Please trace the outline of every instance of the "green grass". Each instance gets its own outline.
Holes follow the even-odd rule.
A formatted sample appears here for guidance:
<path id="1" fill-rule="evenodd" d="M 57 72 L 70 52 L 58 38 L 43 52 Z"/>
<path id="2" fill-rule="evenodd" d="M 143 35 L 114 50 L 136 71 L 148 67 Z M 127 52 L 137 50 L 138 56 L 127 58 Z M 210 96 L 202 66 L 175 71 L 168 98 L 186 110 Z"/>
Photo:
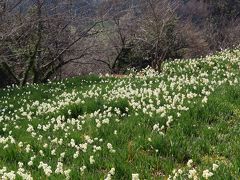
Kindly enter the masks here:
<path id="1" fill-rule="evenodd" d="M 214 174 L 209 179 L 240 179 L 240 76 L 239 72 L 240 58 L 240 50 L 234 50 L 220 53 L 216 55 L 201 59 L 171 62 L 165 64 L 161 75 L 148 69 L 138 74 L 133 74 L 127 78 L 123 78 L 88 76 L 79 78 L 68 79 L 61 82 L 52 82 L 47 84 L 31 85 L 21 88 L 16 87 L 0 90 L 0 176 L 5 178 L 11 170 L 18 180 L 25 174 L 29 174 L 35 179 L 65 179 L 67 175 L 55 173 L 58 162 L 63 163 L 63 170 L 71 170 L 69 179 L 105 179 L 111 168 L 115 168 L 115 172 L 111 179 L 131 179 L 133 174 L 138 173 L 140 179 L 166 179 L 175 176 L 176 179 L 188 179 L 189 170 L 196 169 L 198 179 L 203 179 L 203 171 L 207 169 Z M 49 178 L 43 168 L 38 167 L 41 161 L 52 169 Z M 182 175 L 173 173 L 174 169 L 183 171 Z M 220 167 L 214 172 L 212 168 L 214 163 Z M 86 170 L 82 174 L 79 168 L 86 165 Z M 33 166 L 27 165 L 34 156 Z M 92 155 L 95 161 L 92 165 L 89 159 Z M 187 164 L 190 159 L 194 161 L 189 168 Z M 18 164 L 19 162 L 23 162 L 22 172 Z M 112 152 L 108 147 L 109 143 L 113 146 Z M 4 166 L 8 169 L 4 172 L 1 170 Z M 26 150 L 27 145 L 30 145 L 30 151 Z M 73 155 L 78 151 L 78 157 Z M 65 156 L 60 158 L 64 151 Z"/>

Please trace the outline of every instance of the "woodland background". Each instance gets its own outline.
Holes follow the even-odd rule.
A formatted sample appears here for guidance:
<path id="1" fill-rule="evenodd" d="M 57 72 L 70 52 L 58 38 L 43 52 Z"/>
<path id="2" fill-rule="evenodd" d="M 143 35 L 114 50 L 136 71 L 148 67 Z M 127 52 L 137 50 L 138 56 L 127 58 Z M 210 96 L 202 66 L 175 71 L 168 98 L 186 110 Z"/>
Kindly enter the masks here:
<path id="1" fill-rule="evenodd" d="M 140 69 L 150 66 L 155 69 L 161 71 L 161 65 L 164 61 L 182 58 L 195 58 L 207 55 L 226 48 L 232 48 L 240 44 L 240 0 L 125 0 L 5 0 L 0 0 L 0 87 L 12 84 L 23 86 L 28 83 L 41 83 L 46 82 L 50 79 L 57 79 L 94 73 L 102 73 L 123 74 L 130 68 Z"/>

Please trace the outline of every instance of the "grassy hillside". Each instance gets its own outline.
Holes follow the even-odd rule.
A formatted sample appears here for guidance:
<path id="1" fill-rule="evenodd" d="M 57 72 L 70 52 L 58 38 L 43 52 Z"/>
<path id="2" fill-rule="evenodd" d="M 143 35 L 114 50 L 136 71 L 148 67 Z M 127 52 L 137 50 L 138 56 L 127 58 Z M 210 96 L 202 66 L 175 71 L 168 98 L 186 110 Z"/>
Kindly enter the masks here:
<path id="1" fill-rule="evenodd" d="M 0 176 L 4 179 L 32 179 L 161 179 L 240 179 L 240 173 L 240 50 L 232 50 L 223 52 L 209 57 L 193 60 L 182 60 L 165 63 L 163 71 L 160 75 L 149 68 L 138 73 L 134 72 L 123 78 L 91 76 L 66 80 L 62 82 L 51 82 L 45 85 L 33 85 L 22 88 L 10 87 L 0 91 Z"/>

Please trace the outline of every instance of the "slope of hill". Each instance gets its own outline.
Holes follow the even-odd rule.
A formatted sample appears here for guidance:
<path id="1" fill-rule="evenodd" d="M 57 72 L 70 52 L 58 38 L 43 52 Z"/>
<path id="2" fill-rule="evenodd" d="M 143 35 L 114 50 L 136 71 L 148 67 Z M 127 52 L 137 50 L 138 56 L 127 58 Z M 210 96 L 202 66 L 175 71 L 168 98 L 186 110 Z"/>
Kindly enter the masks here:
<path id="1" fill-rule="evenodd" d="M 126 77 L 121 78 L 111 77 L 99 77 L 91 76 L 66 80 L 62 82 L 51 82 L 45 85 L 28 86 L 23 88 L 10 87 L 0 91 L 0 176 L 4 179 L 13 179 L 21 177 L 25 179 L 136 179 L 206 179 L 238 179 L 240 175 L 240 83 L 240 50 L 229 50 L 205 58 L 192 60 L 180 60 L 164 64 L 163 72 L 159 74 L 149 68 L 138 73 L 133 71 Z"/>

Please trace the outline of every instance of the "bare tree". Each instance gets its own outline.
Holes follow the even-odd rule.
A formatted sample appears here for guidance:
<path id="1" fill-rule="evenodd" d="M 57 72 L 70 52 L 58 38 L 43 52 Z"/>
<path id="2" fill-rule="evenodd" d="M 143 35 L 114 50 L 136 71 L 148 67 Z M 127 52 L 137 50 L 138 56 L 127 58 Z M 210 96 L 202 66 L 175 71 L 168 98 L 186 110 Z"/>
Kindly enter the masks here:
<path id="1" fill-rule="evenodd" d="M 142 47 L 141 48 L 141 52 L 143 48 L 149 61 L 150 61 L 152 68 L 159 69 L 169 50 L 172 44 L 167 40 L 171 39 L 167 35 L 173 35 L 174 31 L 174 27 L 177 19 L 176 13 L 175 12 L 178 6 L 176 1 L 171 2 L 167 0 L 147 0 L 141 2 L 141 7 L 142 15 L 139 21 L 139 29 L 137 38 Z"/>
<path id="2" fill-rule="evenodd" d="M 81 59 L 87 55 L 92 45 L 84 42 L 91 36 L 94 36 L 98 31 L 94 28 L 100 21 L 87 17 L 86 15 L 82 16 L 72 12 L 74 6 L 63 1 L 56 1 L 53 3 L 46 3 L 46 1 L 41 0 L 37 0 L 32 3 L 27 1 L 20 1 L 15 6 L 5 3 L 5 12 L 0 16 L 4 20 L 1 26 L 1 48 L 2 46 L 0 57 L 2 66 L 9 76 L 11 76 L 17 84 L 24 85 L 28 82 L 38 83 L 39 82 L 44 82 L 57 72 L 63 66 L 73 61 Z M 26 3 L 24 9 L 25 10 L 21 10 L 22 3 Z M 8 30 L 9 24 L 11 29 Z"/>
<path id="3" fill-rule="evenodd" d="M 111 73 L 115 74 L 119 73 L 124 69 L 132 63 L 129 60 L 131 52 L 134 47 L 134 43 L 135 25 L 136 18 L 134 14 L 133 4 L 129 4 L 129 1 L 122 1 L 108 1 L 108 3 L 104 3 L 103 11 L 101 8 L 101 11 L 105 12 L 104 16 L 107 20 L 105 24 L 104 22 L 101 27 L 102 28 L 102 32 L 99 37 L 97 44 L 95 53 L 93 57 L 92 57 L 95 62 L 102 63 L 106 65 L 110 69 Z"/>

